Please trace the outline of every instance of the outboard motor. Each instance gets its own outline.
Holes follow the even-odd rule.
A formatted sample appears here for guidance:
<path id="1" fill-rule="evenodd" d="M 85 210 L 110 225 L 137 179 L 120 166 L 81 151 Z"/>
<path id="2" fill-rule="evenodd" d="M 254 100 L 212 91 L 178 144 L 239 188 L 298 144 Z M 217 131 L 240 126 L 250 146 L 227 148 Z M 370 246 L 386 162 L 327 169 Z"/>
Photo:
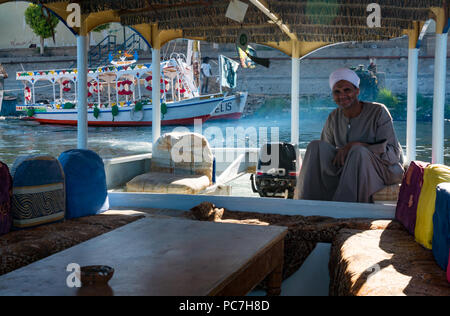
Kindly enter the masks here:
<path id="1" fill-rule="evenodd" d="M 299 152 L 292 144 L 283 142 L 284 143 L 269 143 L 262 146 L 259 152 L 258 159 L 258 163 L 256 173 L 256 177 L 253 173 L 250 178 L 253 192 L 258 193 L 262 197 L 270 197 L 293 198 L 298 174 L 300 164 L 297 165 L 297 161 L 301 162 L 298 157 L 300 157 Z"/>

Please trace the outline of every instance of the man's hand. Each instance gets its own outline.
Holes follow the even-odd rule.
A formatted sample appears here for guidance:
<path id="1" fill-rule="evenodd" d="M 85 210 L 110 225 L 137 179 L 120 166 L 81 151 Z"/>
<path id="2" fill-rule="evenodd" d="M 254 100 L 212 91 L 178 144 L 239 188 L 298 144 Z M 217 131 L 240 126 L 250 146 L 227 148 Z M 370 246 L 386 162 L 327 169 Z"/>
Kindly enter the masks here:
<path id="1" fill-rule="evenodd" d="M 358 142 L 353 142 L 349 143 L 345 146 L 339 149 L 338 150 L 336 155 L 334 159 L 333 160 L 333 165 L 340 167 L 344 166 L 348 153 L 353 146 L 358 145 L 366 146 L 369 145 L 364 143 Z"/>

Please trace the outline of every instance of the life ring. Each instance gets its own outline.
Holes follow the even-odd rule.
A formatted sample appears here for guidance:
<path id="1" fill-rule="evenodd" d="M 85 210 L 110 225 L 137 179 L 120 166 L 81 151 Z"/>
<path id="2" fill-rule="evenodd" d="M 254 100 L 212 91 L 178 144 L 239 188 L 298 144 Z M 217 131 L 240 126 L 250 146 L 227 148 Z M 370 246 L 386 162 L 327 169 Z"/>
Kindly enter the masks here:
<path id="1" fill-rule="evenodd" d="M 179 93 L 183 94 L 186 93 L 187 89 L 184 86 L 180 78 L 178 81 L 177 91 L 178 89 Z"/>
<path id="2" fill-rule="evenodd" d="M 145 79 L 144 84 L 146 89 L 150 91 L 152 91 L 151 80 L 152 80 L 152 76 L 147 76 Z"/>
<path id="3" fill-rule="evenodd" d="M 133 94 L 132 87 L 133 89 L 133 82 L 129 80 L 125 80 L 117 83 L 118 89 L 118 94 L 121 95 L 129 95 Z"/>
<path id="4" fill-rule="evenodd" d="M 71 91 L 71 85 L 69 80 L 66 80 L 62 82 L 62 86 L 63 86 L 62 90 L 65 92 L 67 92 Z"/>
<path id="5" fill-rule="evenodd" d="M 24 97 L 26 101 L 31 101 L 32 97 L 31 89 L 27 86 L 26 88 L 25 86 L 24 93 Z"/>
<path id="6" fill-rule="evenodd" d="M 142 110 L 136 111 L 133 107 L 130 112 L 130 117 L 132 121 L 142 121 L 144 117 L 144 111 Z"/>
<path id="7" fill-rule="evenodd" d="M 89 97 L 93 96 L 94 93 L 98 93 L 99 92 L 98 85 L 98 84 L 95 80 L 93 83 L 89 82 L 87 83 L 88 89 L 88 91 L 87 96 Z"/>

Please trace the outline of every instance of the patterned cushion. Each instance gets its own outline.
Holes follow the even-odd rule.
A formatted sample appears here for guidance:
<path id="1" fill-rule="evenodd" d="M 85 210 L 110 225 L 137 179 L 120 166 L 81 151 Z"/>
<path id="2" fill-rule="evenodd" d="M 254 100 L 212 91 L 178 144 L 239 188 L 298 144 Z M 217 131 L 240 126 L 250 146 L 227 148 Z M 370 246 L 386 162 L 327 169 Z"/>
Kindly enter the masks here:
<path id="1" fill-rule="evenodd" d="M 65 216 L 65 183 L 63 170 L 59 162 L 53 157 L 45 155 L 33 155 L 31 156 L 21 156 L 17 158 L 13 165 L 11 173 L 13 178 L 13 191 L 12 204 L 13 228 L 27 228 L 63 220 Z"/>
<path id="2" fill-rule="evenodd" d="M 416 218 L 415 235 L 416 241 L 428 249 L 432 249 L 433 227 L 433 215 L 435 211 L 436 191 L 437 185 L 443 182 L 450 182 L 450 167 L 438 164 L 431 164 L 425 168 L 423 184 L 419 199 Z"/>
<path id="3" fill-rule="evenodd" d="M 9 232 L 12 224 L 11 206 L 12 190 L 12 178 L 10 174 L 8 166 L 0 161 L 0 235 L 5 234 Z"/>
<path id="4" fill-rule="evenodd" d="M 375 193 L 372 197 L 374 202 L 379 201 L 397 201 L 398 199 L 401 184 L 394 184 L 385 187 L 381 190 Z"/>
<path id="5" fill-rule="evenodd" d="M 66 218 L 68 219 L 97 214 L 107 210 L 109 206 L 106 183 L 106 178 L 103 161 L 96 153 L 90 150 L 78 149 L 74 149 L 63 152 L 58 158 L 64 170 L 66 178 L 67 206 Z"/>
<path id="6" fill-rule="evenodd" d="M 330 274 L 330 296 L 450 296 L 450 287 L 445 279 L 445 272 L 436 264 L 431 251 L 425 249 L 415 242 L 413 237 L 403 229 L 367 230 L 341 229 L 333 241 L 330 256 L 329 268 Z"/>
<path id="7" fill-rule="evenodd" d="M 418 161 L 412 161 L 409 166 L 406 173 L 404 175 L 400 189 L 398 202 L 397 202 L 395 218 L 402 223 L 411 235 L 414 235 L 416 220 L 417 208 L 423 183 L 424 170 L 429 164 L 429 163 Z"/>

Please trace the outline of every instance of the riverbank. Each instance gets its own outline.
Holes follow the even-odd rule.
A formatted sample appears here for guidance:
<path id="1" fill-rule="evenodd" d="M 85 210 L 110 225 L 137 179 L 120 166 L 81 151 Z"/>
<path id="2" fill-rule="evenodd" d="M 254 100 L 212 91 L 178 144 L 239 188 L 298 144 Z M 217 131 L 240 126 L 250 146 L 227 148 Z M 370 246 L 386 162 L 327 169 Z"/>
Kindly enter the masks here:
<path id="1" fill-rule="evenodd" d="M 396 95 L 406 95 L 407 89 L 407 72 L 408 40 L 407 37 L 384 42 L 352 43 L 344 43 L 324 48 L 309 55 L 301 60 L 300 69 L 300 96 L 310 98 L 329 97 L 328 77 L 331 70 L 341 67 L 356 67 L 360 65 L 368 66 L 370 58 L 375 58 L 378 71 L 385 74 L 385 85 Z M 255 96 L 263 95 L 283 97 L 290 94 L 291 86 L 291 58 L 278 50 L 255 44 L 258 56 L 270 59 L 270 67 L 266 68 L 259 65 L 254 69 L 244 69 L 240 67 L 237 73 L 238 77 L 237 90 L 244 90 Z M 5 67 L 10 76 L 5 83 L 5 89 L 22 96 L 23 85 L 15 80 L 15 72 L 26 70 L 63 69 L 73 65 L 76 61 L 76 47 L 55 47 L 47 49 L 46 56 L 38 56 L 36 49 L 30 48 L 0 50 L 0 61 Z M 428 34 L 423 40 L 419 55 L 418 93 L 427 97 L 433 95 L 434 75 L 434 36 Z M 217 56 L 221 54 L 237 59 L 236 45 L 226 44 L 214 44 L 201 42 L 201 57 L 210 56 L 213 75 L 218 75 Z M 186 53 L 186 40 L 175 40 L 165 45 L 161 50 L 162 58 L 168 58 L 172 52 Z M 140 50 L 138 63 L 144 63 L 151 62 L 151 50 Z M 447 62 L 447 82 L 450 82 L 450 62 Z M 450 86 L 446 92 L 450 99 Z"/>

